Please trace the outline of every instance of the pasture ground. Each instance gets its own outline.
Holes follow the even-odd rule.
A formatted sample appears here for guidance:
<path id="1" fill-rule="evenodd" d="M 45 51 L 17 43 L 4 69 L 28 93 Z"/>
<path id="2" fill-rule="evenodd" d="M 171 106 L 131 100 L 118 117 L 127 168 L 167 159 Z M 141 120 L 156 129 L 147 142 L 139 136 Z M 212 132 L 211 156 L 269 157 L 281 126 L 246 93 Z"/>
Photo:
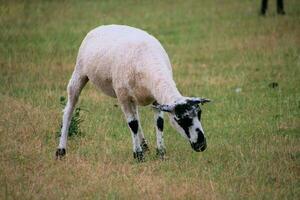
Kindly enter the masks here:
<path id="1" fill-rule="evenodd" d="M 287 16 L 277 16 L 275 10 L 275 1 L 270 1 L 267 17 L 258 16 L 260 1 L 240 0 L 135 1 L 114 1 L 1 1 L 0 6 L 0 157 L 0 199 L 297 199 L 300 195 L 300 22 L 300 2 L 296 0 L 285 1 Z M 208 148 L 204 153 L 193 152 L 188 143 L 166 123 L 165 136 L 168 157 L 166 161 L 159 161 L 155 155 L 155 138 L 151 108 L 140 108 L 143 128 L 151 149 L 144 163 L 138 164 L 132 158 L 130 133 L 119 107 L 113 106 L 118 102 L 100 93 L 89 83 L 82 93 L 79 106 L 87 110 L 82 112 L 83 122 L 80 127 L 85 135 L 69 139 L 67 157 L 61 161 L 56 161 L 54 155 L 58 142 L 56 135 L 62 116 L 59 98 L 66 95 L 66 86 L 71 75 L 80 43 L 89 30 L 99 25 L 112 23 L 130 25 L 144 29 L 158 38 L 166 49 L 171 59 L 174 70 L 174 77 L 181 92 L 187 96 L 200 96 L 214 99 L 213 103 L 203 106 L 203 125 L 207 136 Z"/>

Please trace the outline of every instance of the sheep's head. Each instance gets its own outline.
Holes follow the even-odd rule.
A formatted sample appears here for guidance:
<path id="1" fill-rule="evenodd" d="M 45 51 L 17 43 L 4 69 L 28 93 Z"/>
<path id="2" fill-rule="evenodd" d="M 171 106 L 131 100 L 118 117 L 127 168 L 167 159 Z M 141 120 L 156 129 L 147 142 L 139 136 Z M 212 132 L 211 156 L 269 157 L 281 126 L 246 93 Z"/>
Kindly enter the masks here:
<path id="1" fill-rule="evenodd" d="M 201 98 L 185 98 L 184 100 L 175 103 L 171 105 L 155 105 L 154 107 L 160 110 L 168 113 L 172 126 L 185 138 L 189 141 L 193 149 L 198 152 L 205 150 L 207 146 L 206 142 L 206 138 L 205 138 L 203 129 L 200 121 L 201 119 L 201 109 L 199 104 L 203 104 L 211 101 L 209 99 Z"/>

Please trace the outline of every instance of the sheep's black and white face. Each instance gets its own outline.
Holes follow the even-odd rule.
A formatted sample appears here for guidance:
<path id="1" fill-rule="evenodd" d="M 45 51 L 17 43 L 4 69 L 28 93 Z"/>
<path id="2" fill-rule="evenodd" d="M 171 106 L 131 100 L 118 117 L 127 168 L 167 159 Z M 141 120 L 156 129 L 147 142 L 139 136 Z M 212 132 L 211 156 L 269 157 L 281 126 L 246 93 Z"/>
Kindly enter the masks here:
<path id="1" fill-rule="evenodd" d="M 193 98 L 187 98 L 185 101 L 172 105 L 161 107 L 163 111 L 168 112 L 171 123 L 174 128 L 185 138 L 189 141 L 193 149 L 198 152 L 205 150 L 207 146 L 206 144 L 206 140 L 202 126 L 200 121 L 201 119 L 201 109 L 199 105 L 201 103 L 205 103 L 211 101 L 207 99 Z"/>
<path id="2" fill-rule="evenodd" d="M 186 104 L 180 104 L 175 106 L 175 108 L 174 113 L 170 113 L 169 115 L 172 126 L 184 137 L 189 140 L 190 143 L 193 149 L 198 152 L 200 151 L 204 151 L 206 148 L 206 140 L 205 138 L 203 129 L 200 121 L 201 117 L 201 110 L 199 105 L 191 105 L 188 103 L 184 103 Z"/>

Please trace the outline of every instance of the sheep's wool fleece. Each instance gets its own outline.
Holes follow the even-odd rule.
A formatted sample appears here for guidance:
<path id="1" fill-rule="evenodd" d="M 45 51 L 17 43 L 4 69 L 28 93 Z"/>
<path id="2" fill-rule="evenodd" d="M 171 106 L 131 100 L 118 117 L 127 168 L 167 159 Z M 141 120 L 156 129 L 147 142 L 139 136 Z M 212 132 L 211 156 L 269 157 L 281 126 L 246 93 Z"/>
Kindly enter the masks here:
<path id="1" fill-rule="evenodd" d="M 158 40 L 151 35 L 144 31 L 136 28 L 122 25 L 105 25 L 91 30 L 84 39 L 79 50 L 75 71 L 80 76 L 87 76 L 94 85 L 108 95 L 113 97 L 117 97 L 120 102 L 133 101 L 140 105 L 147 105 L 156 100 L 160 103 L 168 103 L 176 97 L 180 97 L 172 77 L 172 71 L 170 62 L 166 52 Z"/>

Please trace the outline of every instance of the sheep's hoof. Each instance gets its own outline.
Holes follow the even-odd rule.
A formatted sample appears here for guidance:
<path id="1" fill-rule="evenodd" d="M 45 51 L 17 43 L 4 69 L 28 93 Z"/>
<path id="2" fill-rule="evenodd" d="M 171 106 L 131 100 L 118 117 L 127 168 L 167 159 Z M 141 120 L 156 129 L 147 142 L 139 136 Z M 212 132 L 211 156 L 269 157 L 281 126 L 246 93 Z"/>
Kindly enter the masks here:
<path id="1" fill-rule="evenodd" d="M 144 155 L 143 151 L 139 151 L 141 152 L 133 152 L 134 159 L 135 159 L 139 162 L 144 162 Z"/>
<path id="2" fill-rule="evenodd" d="M 162 160 L 166 159 L 165 158 L 166 150 L 165 148 L 158 149 L 157 147 L 156 151 L 156 155 Z"/>
<path id="3" fill-rule="evenodd" d="M 143 152 L 145 152 L 150 151 L 147 143 L 145 139 L 143 139 L 141 143 L 141 147 Z"/>
<path id="4" fill-rule="evenodd" d="M 56 159 L 61 159 L 66 155 L 66 151 L 65 148 L 58 148 L 56 152 Z"/>

